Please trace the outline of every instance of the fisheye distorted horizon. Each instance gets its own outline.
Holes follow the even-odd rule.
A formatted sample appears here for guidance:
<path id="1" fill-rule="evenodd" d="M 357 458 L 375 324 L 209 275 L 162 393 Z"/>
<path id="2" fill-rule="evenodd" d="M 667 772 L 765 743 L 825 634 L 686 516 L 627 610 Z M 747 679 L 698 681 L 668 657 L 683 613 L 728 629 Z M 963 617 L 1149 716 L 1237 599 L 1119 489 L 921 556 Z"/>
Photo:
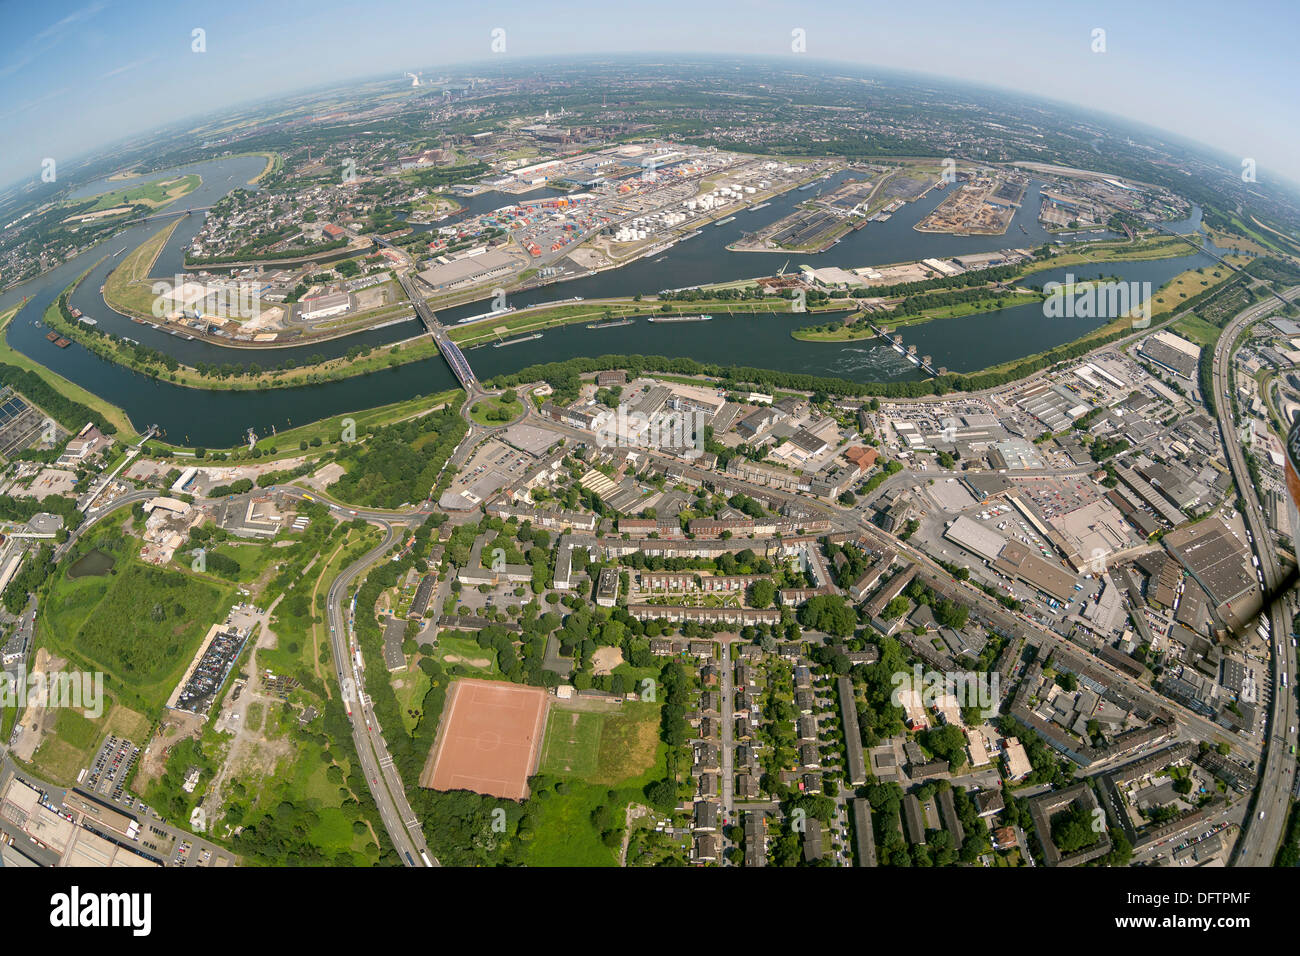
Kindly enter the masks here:
<path id="1" fill-rule="evenodd" d="M 0 4 L 0 184 L 36 178 L 44 156 L 74 159 L 121 138 L 257 99 L 389 73 L 397 80 L 406 70 L 443 70 L 541 58 L 629 55 L 786 58 L 791 73 L 843 64 L 994 87 L 1130 119 L 1204 144 L 1227 156 L 1255 159 L 1261 183 L 1275 176 L 1300 183 L 1300 151 L 1294 150 L 1297 108 L 1288 83 L 1295 72 L 1290 40 L 1300 16 L 1293 4 L 1263 0 L 1225 9 L 1207 2 L 1138 5 L 1107 1 L 1061 7 L 1010 0 L 990 9 L 940 0 L 924 9 L 882 5 L 719 2 L 703 6 L 668 0 L 652 8 L 611 6 L 579 0 L 558 16 L 526 3 L 498 3 L 461 7 L 388 0 L 363 5 L 330 0 L 265 5 L 203 2 L 179 7 L 154 0 L 71 0 L 42 5 Z M 203 54 L 192 50 L 195 29 L 204 32 Z"/>

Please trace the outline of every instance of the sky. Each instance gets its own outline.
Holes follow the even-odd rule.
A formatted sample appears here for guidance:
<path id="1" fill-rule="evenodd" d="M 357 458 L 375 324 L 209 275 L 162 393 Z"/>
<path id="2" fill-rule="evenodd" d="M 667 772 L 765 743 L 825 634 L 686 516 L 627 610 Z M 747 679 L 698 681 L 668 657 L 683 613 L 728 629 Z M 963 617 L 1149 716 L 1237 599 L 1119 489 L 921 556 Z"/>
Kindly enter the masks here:
<path id="1" fill-rule="evenodd" d="M 1255 162 L 1261 185 L 1272 175 L 1300 183 L 1300 110 L 1295 92 L 1300 75 L 1293 44 L 1300 21 L 1299 0 L 1239 0 L 1231 4 L 1201 0 L 1090 0 L 1086 4 L 1056 0 L 927 0 L 926 4 L 853 0 L 782 2 L 775 0 L 662 0 L 641 5 L 594 0 L 455 3 L 442 0 L 279 0 L 267 2 L 191 0 L 0 0 L 0 186 L 39 174 L 45 157 L 71 159 L 120 138 L 239 103 L 364 76 L 452 66 L 488 59 L 579 54 L 668 53 L 787 56 L 797 70 L 803 57 L 925 73 L 1028 93 L 1136 119 Z M 493 31 L 504 30 L 505 52 L 492 52 Z M 794 30 L 803 30 L 805 53 L 791 51 Z M 203 30 L 203 52 L 195 52 L 194 30 Z"/>

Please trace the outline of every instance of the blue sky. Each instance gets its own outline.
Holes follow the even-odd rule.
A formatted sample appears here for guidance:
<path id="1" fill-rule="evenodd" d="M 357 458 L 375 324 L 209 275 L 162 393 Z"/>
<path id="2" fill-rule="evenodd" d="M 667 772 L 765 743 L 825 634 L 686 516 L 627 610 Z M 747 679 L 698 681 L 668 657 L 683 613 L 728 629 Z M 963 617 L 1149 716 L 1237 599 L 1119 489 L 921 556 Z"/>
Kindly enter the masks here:
<path id="1" fill-rule="evenodd" d="M 1138 119 L 1257 162 L 1261 184 L 1273 175 L 1300 182 L 1300 113 L 1293 41 L 1300 23 L 1298 0 L 1240 0 L 1232 5 L 1198 0 L 1091 0 L 1087 3 L 1016 0 L 791 3 L 772 0 L 664 0 L 651 4 L 622 4 L 599 0 L 565 0 L 561 3 L 450 3 L 445 0 L 307 0 L 163 2 L 159 0 L 0 0 L 0 185 L 39 172 L 42 157 L 73 157 L 111 140 L 236 103 L 363 75 L 458 64 L 488 58 L 493 28 L 506 30 L 506 57 L 668 51 L 789 56 L 796 70 L 800 59 L 790 51 L 792 29 L 806 30 L 808 56 L 945 76 L 1021 91 Z M 206 31 L 206 53 L 191 52 L 193 29 Z M 1092 32 L 1105 29 L 1106 52 L 1092 53 Z"/>

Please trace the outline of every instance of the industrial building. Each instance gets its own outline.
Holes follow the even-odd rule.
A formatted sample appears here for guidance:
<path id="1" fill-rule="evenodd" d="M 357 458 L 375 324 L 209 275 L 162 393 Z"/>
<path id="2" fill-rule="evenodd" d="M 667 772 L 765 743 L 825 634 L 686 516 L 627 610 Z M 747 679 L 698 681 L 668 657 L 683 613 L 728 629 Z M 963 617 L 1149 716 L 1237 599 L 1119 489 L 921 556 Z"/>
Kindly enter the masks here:
<path id="1" fill-rule="evenodd" d="M 478 283 L 506 274 L 512 270 L 515 260 L 508 254 L 499 250 L 487 249 L 477 254 L 451 260 L 443 260 L 418 274 L 419 279 L 436 291 L 447 291 Z"/>
<path id="2" fill-rule="evenodd" d="M 344 292 L 336 292 L 302 300 L 300 314 L 300 318 L 306 321 L 313 321 L 330 317 L 341 314 L 349 310 L 352 304 L 351 294 Z"/>
<path id="3" fill-rule="evenodd" d="M 1138 350 L 1138 354 L 1158 365 L 1190 381 L 1196 377 L 1200 350 L 1199 346 L 1168 331 L 1160 331 L 1146 338 Z"/>

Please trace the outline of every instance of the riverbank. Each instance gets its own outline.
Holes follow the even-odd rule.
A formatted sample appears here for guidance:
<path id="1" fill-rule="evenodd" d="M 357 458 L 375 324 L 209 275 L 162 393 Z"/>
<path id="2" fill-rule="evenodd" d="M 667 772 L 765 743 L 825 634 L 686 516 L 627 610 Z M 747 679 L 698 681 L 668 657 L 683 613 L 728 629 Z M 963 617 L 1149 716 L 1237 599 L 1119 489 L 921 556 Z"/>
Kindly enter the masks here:
<path id="1" fill-rule="evenodd" d="M 355 428 L 355 434 L 362 438 L 368 429 L 381 427 L 435 412 L 457 400 L 464 393 L 458 388 L 440 392 L 427 396 L 418 396 L 373 408 L 338 414 L 259 438 L 253 447 L 263 461 L 301 456 L 303 452 L 338 442 L 345 427 Z M 231 455 L 235 459 L 254 457 L 248 445 L 231 449 L 207 450 L 210 457 L 214 452 Z"/>
<path id="2" fill-rule="evenodd" d="M 117 428 L 116 439 L 133 443 L 139 436 L 125 411 L 88 391 L 26 356 L 9 345 L 7 340 L 9 327 L 15 315 L 23 309 L 29 300 L 25 298 L 19 305 L 0 314 L 0 363 L 11 365 L 37 375 L 52 388 L 71 400 L 84 405 L 98 413 Z"/>
<path id="3" fill-rule="evenodd" d="M 426 396 L 420 395 L 397 402 L 334 415 L 260 438 L 254 446 L 258 453 L 255 457 L 247 445 L 203 449 L 207 457 L 222 453 L 237 461 L 254 457 L 270 461 L 302 454 L 301 442 L 306 442 L 309 449 L 336 441 L 343 430 L 345 421 L 350 419 L 360 436 L 369 428 L 387 425 L 434 411 L 455 400 L 461 393 L 459 389 L 449 389 Z M 140 435 L 124 410 L 91 393 L 9 346 L 7 340 L 8 328 L 15 315 L 25 306 L 28 299 L 0 314 L 0 363 L 15 366 L 38 376 L 62 395 L 95 411 L 116 427 L 115 440 L 130 444 L 139 441 Z M 199 447 L 151 438 L 148 446 L 161 457 L 192 460 Z"/>
<path id="4" fill-rule="evenodd" d="M 1053 349 L 989 367 L 970 376 L 1004 376 L 1033 364 L 1045 367 L 1070 356 L 1062 354 L 1066 349 L 1080 354 L 1100 346 L 1107 341 L 1123 338 L 1132 333 L 1146 330 L 1134 326 L 1132 316 L 1121 316 L 1083 336 Z M 1153 306 L 1151 323 L 1146 327 L 1151 331 L 1168 322 L 1173 314 L 1186 308 L 1186 302 L 1179 298 L 1177 305 Z M 1162 293 L 1169 299 L 1168 290 L 1181 287 L 1193 281 L 1192 277 L 1202 275 L 1202 269 L 1192 269 L 1180 274 L 1162 286 L 1152 298 L 1156 301 Z M 1197 289 L 1196 295 L 1208 297 L 1232 281 L 1238 275 L 1225 268 L 1216 268 L 1209 271 L 1223 273 L 1217 282 Z M 1173 323 L 1175 330 L 1181 322 L 1196 318 L 1190 315 Z M 1058 356 L 1048 360 L 1048 356 Z M 1189 296 L 1188 302 L 1195 296 Z"/>
<path id="5" fill-rule="evenodd" d="M 813 342 L 846 342 L 872 338 L 877 334 L 864 319 L 888 331 L 926 323 L 935 319 L 956 318 L 1042 301 L 1048 297 L 1044 294 L 1033 290 L 1012 289 L 984 299 L 930 308 L 911 315 L 895 316 L 890 313 L 861 313 L 839 327 L 808 327 L 792 330 L 791 337 L 797 340 Z"/>
<path id="6" fill-rule="evenodd" d="M 580 322 L 595 324 L 626 319 L 643 320 L 651 317 L 721 313 L 768 313 L 795 314 L 792 300 L 775 297 L 760 299 L 645 300 L 640 302 L 631 297 L 567 303 L 547 308 L 526 310 L 501 316 L 499 320 L 487 319 L 465 326 L 451 326 L 448 336 L 464 349 L 521 333 L 532 332 Z M 808 311 L 840 311 L 847 307 L 839 304 L 810 306 Z M 662 311 L 665 305 L 669 306 L 669 312 Z"/>
<path id="7" fill-rule="evenodd" d="M 44 324 L 102 358 L 149 377 L 187 388 L 208 391 L 260 391 L 321 384 L 373 373 L 438 355 L 437 343 L 424 334 L 384 347 L 357 346 L 355 351 L 341 357 L 296 367 L 262 370 L 255 366 L 243 367 L 230 363 L 208 370 L 179 363 L 162 352 L 82 324 L 63 312 L 68 296 L 77 283 L 73 282 L 46 311 L 43 317 Z"/>
<path id="8" fill-rule="evenodd" d="M 183 218 L 178 217 L 127 255 L 119 265 L 109 273 L 104 282 L 103 300 L 108 307 L 129 318 L 137 317 L 154 321 L 153 310 L 156 297 L 148 280 L 149 275 L 162 251 Z"/>

